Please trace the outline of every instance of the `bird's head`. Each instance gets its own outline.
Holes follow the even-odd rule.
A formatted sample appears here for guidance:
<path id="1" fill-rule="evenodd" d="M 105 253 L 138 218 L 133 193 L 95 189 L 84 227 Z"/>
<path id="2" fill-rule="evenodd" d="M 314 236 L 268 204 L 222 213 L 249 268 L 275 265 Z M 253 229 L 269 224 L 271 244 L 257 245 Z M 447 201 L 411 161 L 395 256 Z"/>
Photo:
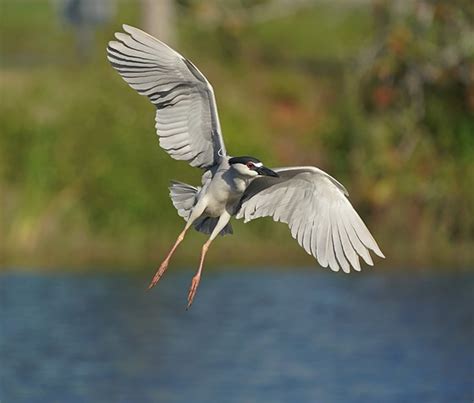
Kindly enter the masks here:
<path id="1" fill-rule="evenodd" d="M 245 156 L 240 157 L 233 157 L 229 159 L 230 167 L 243 176 L 249 177 L 266 176 L 278 177 L 278 174 L 272 170 L 264 166 L 262 162 L 257 159 L 253 157 Z"/>

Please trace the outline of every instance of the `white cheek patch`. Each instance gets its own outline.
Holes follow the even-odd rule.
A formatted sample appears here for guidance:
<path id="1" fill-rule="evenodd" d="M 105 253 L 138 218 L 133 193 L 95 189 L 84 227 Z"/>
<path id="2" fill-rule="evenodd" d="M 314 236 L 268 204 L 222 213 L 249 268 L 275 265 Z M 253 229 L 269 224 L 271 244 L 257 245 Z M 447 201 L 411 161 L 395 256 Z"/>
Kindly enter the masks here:
<path id="1" fill-rule="evenodd" d="M 261 162 L 258 162 L 254 163 L 254 166 L 259 168 L 260 167 L 264 166 L 263 165 Z"/>

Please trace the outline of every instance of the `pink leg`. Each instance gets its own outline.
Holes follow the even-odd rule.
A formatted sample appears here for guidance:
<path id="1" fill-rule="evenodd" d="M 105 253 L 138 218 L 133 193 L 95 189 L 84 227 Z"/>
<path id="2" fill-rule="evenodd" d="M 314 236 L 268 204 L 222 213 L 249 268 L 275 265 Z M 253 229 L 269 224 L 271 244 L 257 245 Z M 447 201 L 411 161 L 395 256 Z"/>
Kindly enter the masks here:
<path id="1" fill-rule="evenodd" d="M 148 289 L 150 289 L 156 285 L 168 267 L 168 266 L 170 259 L 174 253 L 178 246 L 183 240 L 186 232 L 190 226 L 186 226 L 184 230 L 180 233 L 175 243 L 169 253 L 165 259 L 161 264 L 157 270 L 150 284 L 149 283 Z"/>
<path id="2" fill-rule="evenodd" d="M 210 239 L 203 245 L 202 249 L 200 263 L 199 268 L 197 272 L 193 278 L 192 281 L 188 294 L 188 304 L 186 309 L 190 308 L 192 304 L 200 281 L 203 265 L 209 246 L 212 241 L 212 239 Z"/>
<path id="3" fill-rule="evenodd" d="M 197 272 L 193 278 L 188 294 L 188 302 L 187 309 L 189 309 L 192 304 L 199 284 L 205 258 L 209 247 L 211 243 L 217 236 L 230 220 L 231 216 L 226 210 L 220 217 L 209 238 L 207 242 L 203 245 L 201 255 L 200 263 L 199 268 Z"/>

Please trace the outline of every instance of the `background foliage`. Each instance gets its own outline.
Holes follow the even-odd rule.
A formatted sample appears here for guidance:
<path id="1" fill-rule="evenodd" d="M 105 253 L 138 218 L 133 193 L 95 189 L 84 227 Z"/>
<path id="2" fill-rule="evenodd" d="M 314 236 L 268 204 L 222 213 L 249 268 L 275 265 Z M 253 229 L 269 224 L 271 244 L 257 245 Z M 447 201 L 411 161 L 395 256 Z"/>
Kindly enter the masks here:
<path id="1" fill-rule="evenodd" d="M 327 171 L 347 186 L 353 202 L 375 236 L 388 259 L 380 264 L 396 267 L 472 267 L 474 244 L 474 5 L 469 1 L 434 2 L 421 0 L 396 1 L 297 2 L 298 8 L 271 15 L 271 1 L 181 1 L 177 3 L 177 48 L 203 70 L 215 88 L 227 148 L 233 155 L 254 154 L 271 166 L 313 164 Z M 52 2 L 0 0 L 0 265 L 6 267 L 147 267 L 158 263 L 183 224 L 169 201 L 167 188 L 170 178 L 198 184 L 201 175 L 184 163 L 171 160 L 159 147 L 154 131 L 154 107 L 124 84 L 105 59 L 105 46 L 123 22 L 140 27 L 139 2 L 119 1 L 113 21 L 96 29 L 92 48 L 86 56 L 77 50 L 73 28 L 60 20 L 58 9 Z M 315 265 L 314 261 L 297 246 L 284 225 L 262 220 L 245 225 L 234 223 L 235 237 L 221 239 L 209 255 L 211 264 Z M 195 264 L 203 235 L 192 234 L 176 256 L 177 264 Z"/>

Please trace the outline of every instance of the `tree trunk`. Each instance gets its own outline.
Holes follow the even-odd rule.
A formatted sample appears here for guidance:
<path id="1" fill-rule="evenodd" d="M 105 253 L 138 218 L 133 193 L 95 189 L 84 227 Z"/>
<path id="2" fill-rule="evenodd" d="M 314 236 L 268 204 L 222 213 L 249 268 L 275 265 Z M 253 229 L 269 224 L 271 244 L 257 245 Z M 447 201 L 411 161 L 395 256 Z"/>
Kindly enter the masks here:
<path id="1" fill-rule="evenodd" d="M 141 0 L 142 8 L 142 29 L 151 35 L 170 45 L 174 45 L 176 41 L 175 22 L 175 4 L 174 0 Z"/>

